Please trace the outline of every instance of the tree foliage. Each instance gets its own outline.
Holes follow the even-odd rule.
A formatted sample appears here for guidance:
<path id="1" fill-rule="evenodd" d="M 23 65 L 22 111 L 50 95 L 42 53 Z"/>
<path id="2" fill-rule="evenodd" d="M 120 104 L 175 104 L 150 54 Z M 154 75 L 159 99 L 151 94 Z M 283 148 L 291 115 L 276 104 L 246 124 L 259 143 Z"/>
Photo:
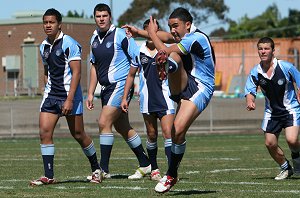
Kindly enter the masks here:
<path id="1" fill-rule="evenodd" d="M 289 16 L 282 19 L 280 13 L 275 3 L 266 9 L 262 14 L 251 19 L 246 15 L 237 22 L 229 19 L 229 27 L 227 31 L 220 34 L 220 30 L 216 30 L 211 33 L 211 36 L 220 36 L 226 39 L 234 39 L 253 38 L 257 38 L 265 36 L 281 38 L 279 37 L 295 37 L 300 35 L 300 12 L 294 9 L 289 10 Z"/>
<path id="2" fill-rule="evenodd" d="M 225 20 L 225 13 L 230 9 L 224 4 L 224 0 L 162 0 L 164 1 L 158 0 L 134 0 L 131 4 L 129 8 L 119 17 L 118 22 L 119 25 L 128 24 L 139 24 L 143 23 L 145 19 L 149 19 L 150 15 L 158 19 L 164 19 L 165 22 L 169 15 L 173 10 L 175 8 L 181 6 L 187 8 L 191 13 L 194 18 L 194 23 L 199 24 L 206 22 L 211 17 L 215 17 L 221 20 Z"/>
<path id="3" fill-rule="evenodd" d="M 85 18 L 85 15 L 83 10 L 81 13 L 80 15 L 76 10 L 72 11 L 69 10 L 67 13 L 66 17 L 81 18 Z"/>

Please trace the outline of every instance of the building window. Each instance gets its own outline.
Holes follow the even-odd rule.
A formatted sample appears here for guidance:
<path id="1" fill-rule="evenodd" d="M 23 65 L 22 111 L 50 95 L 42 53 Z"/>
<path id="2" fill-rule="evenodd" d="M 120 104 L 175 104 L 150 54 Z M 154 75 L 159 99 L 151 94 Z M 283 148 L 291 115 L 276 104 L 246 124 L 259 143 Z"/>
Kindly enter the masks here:
<path id="1" fill-rule="evenodd" d="M 18 79 L 19 73 L 19 71 L 7 71 L 7 78 L 10 79 Z"/>

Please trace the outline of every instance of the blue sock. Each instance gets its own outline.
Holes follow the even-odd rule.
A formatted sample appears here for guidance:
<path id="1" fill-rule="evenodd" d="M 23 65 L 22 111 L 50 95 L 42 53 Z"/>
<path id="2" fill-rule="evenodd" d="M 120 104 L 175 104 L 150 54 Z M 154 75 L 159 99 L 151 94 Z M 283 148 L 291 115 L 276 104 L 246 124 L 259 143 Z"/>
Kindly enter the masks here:
<path id="1" fill-rule="evenodd" d="M 137 133 L 134 136 L 130 138 L 126 141 L 129 146 L 132 150 L 136 156 L 139 162 L 139 166 L 141 167 L 145 167 L 150 165 L 149 159 L 148 158 L 141 143 L 141 140 Z"/>
<path id="2" fill-rule="evenodd" d="M 93 172 L 98 169 L 100 169 L 100 167 L 98 163 L 96 152 L 93 141 L 92 141 L 90 145 L 85 148 L 81 148 L 83 149 L 83 151 L 89 160 L 91 166 L 92 172 Z"/>
<path id="3" fill-rule="evenodd" d="M 171 150 L 172 142 L 171 138 L 169 139 L 165 139 L 164 144 L 165 149 L 165 153 L 167 160 L 169 166 L 170 164 L 171 154 Z"/>
<path id="4" fill-rule="evenodd" d="M 41 152 L 43 160 L 44 168 L 44 173 L 45 177 L 48 177 L 49 179 L 53 179 L 54 175 L 53 165 L 54 163 L 54 157 L 55 149 L 54 144 L 42 144 L 40 145 L 41 149 Z"/>
<path id="5" fill-rule="evenodd" d="M 169 168 L 167 172 L 167 176 L 168 175 L 174 178 L 177 178 L 178 174 L 178 170 L 179 166 L 184 154 L 186 146 L 186 142 L 185 142 L 181 144 L 180 145 L 172 143 L 171 154 L 171 158 Z"/>
<path id="6" fill-rule="evenodd" d="M 113 133 L 107 133 L 105 134 L 101 134 L 99 138 L 100 138 L 100 149 L 101 153 L 100 166 L 103 170 L 104 172 L 109 173 L 109 162 L 113 145 L 114 141 L 114 137 Z"/>
<path id="7" fill-rule="evenodd" d="M 157 142 L 150 143 L 149 141 L 146 141 L 146 147 L 149 158 L 149 162 L 150 160 L 152 170 L 158 169 L 157 160 Z"/>

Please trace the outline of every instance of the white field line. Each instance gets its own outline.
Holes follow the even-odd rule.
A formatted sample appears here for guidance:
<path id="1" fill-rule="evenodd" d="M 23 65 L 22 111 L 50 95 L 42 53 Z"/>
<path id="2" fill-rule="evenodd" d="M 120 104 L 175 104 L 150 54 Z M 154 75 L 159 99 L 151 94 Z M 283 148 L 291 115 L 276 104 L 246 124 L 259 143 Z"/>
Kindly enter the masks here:
<path id="1" fill-rule="evenodd" d="M 239 171 L 248 171 L 263 170 L 270 170 L 275 168 L 233 168 L 231 169 L 218 169 L 210 171 L 207 172 L 214 173 L 224 172 Z"/>
<path id="2" fill-rule="evenodd" d="M 133 187 L 128 187 L 114 186 L 104 186 L 106 187 L 102 187 L 100 188 L 107 189 L 119 189 L 134 190 L 147 190 L 150 188 L 145 188 L 137 186 Z"/>

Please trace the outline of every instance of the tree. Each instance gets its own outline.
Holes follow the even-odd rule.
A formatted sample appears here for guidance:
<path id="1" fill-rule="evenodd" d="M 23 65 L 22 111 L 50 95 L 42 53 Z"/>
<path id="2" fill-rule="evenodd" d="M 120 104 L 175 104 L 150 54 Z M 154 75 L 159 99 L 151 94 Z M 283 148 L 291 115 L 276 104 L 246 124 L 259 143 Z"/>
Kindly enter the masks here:
<path id="1" fill-rule="evenodd" d="M 280 13 L 275 3 L 266 9 L 262 14 L 251 19 L 247 17 L 247 14 L 243 17 L 237 22 L 230 20 L 229 23 L 229 29 L 223 34 L 222 38 L 227 39 L 234 39 L 253 38 L 257 38 L 266 36 L 278 38 L 283 37 L 295 37 L 300 35 L 300 12 L 296 10 L 290 9 L 289 12 L 289 16 L 285 18 L 281 19 Z M 219 32 L 213 32 L 215 34 Z"/>
<path id="2" fill-rule="evenodd" d="M 236 23 L 237 22 L 232 21 L 228 24 L 230 24 L 229 29 L 227 33 L 223 38 L 235 39 L 248 38 L 253 38 L 265 36 L 271 36 L 273 33 L 274 29 L 278 28 L 280 23 L 280 14 L 276 5 L 274 4 L 267 8 L 265 12 L 258 16 L 251 19 L 246 15 L 240 19 L 240 21 Z"/>
<path id="3" fill-rule="evenodd" d="M 81 14 L 80 14 L 75 10 L 73 11 L 75 12 L 73 12 L 69 10 L 67 13 L 66 17 L 81 18 L 88 18 L 86 17 L 85 17 L 84 12 L 83 10 Z"/>
<path id="4" fill-rule="evenodd" d="M 157 19 L 166 22 L 168 17 L 173 10 L 177 7 L 181 6 L 186 8 L 190 11 L 193 16 L 195 25 L 198 25 L 202 23 L 206 23 L 210 17 L 216 17 L 221 20 L 226 20 L 225 14 L 230 9 L 224 4 L 224 0 L 163 0 L 165 1 L 157 0 L 134 0 L 131 4 L 129 8 L 119 17 L 118 22 L 119 25 L 128 24 L 140 25 L 151 15 Z M 161 25 L 166 27 L 166 24 Z"/>

